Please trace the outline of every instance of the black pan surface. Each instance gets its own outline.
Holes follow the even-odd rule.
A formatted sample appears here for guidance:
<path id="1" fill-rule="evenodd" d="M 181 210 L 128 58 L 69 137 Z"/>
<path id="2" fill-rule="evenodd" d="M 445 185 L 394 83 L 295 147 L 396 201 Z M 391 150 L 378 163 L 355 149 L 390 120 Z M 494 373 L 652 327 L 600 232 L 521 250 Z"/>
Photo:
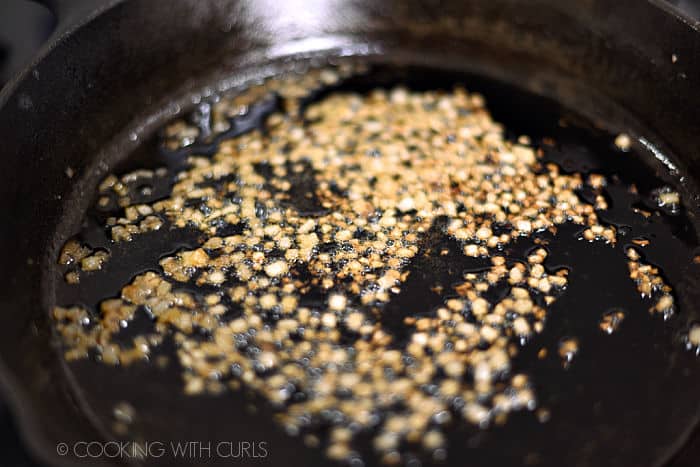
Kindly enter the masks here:
<path id="1" fill-rule="evenodd" d="M 504 250 L 507 261 L 523 261 L 536 246 L 535 237 L 548 241 L 548 269 L 570 268 L 570 286 L 553 308 L 544 333 L 525 345 L 513 368 L 533 375 L 541 406 L 552 414 L 545 423 L 532 413 L 518 413 L 503 426 L 484 430 L 457 423 L 452 429 L 446 465 L 481 465 L 614 465 L 644 463 L 651 453 L 639 446 L 642 439 L 659 456 L 658 446 L 671 443 L 694 421 L 696 400 L 693 389 L 700 381 L 695 353 L 685 350 L 682 336 L 694 314 L 699 292 L 685 278 L 697 276 L 699 266 L 692 261 L 698 245 L 697 233 L 686 215 L 660 214 L 647 219 L 632 210 L 643 205 L 650 192 L 670 178 L 666 170 L 641 143 L 631 158 L 613 145 L 614 136 L 553 102 L 482 77 L 418 67 L 376 65 L 371 72 L 324 93 L 346 90 L 359 91 L 401 83 L 416 89 L 448 89 L 457 82 L 485 95 L 496 120 L 505 124 L 513 139 L 522 134 L 532 135 L 547 159 L 568 171 L 604 173 L 613 180 L 606 193 L 613 206 L 602 215 L 602 221 L 615 225 L 624 234 L 616 247 L 579 241 L 581 226 L 565 225 L 555 234 L 545 233 L 518 242 Z M 243 391 L 219 396 L 183 396 L 180 370 L 171 344 L 155 354 L 171 357 L 168 369 L 158 369 L 148 362 L 115 371 L 96 362 L 73 362 L 67 369 L 99 425 L 108 431 L 113 423 L 113 407 L 127 400 L 138 414 L 126 439 L 167 440 L 167 445 L 183 440 L 213 440 L 215 445 L 230 441 L 267 442 L 269 455 L 263 459 L 276 466 L 294 453 L 299 466 L 318 461 L 318 450 L 304 447 L 286 436 L 273 422 L 269 407 Z M 184 246 L 192 248 L 199 244 L 197 232 L 185 229 L 142 235 L 127 245 L 113 245 L 99 222 L 88 215 L 80 239 L 94 248 L 108 249 L 113 255 L 101 273 L 84 276 L 78 287 L 63 283 L 64 267 L 56 270 L 57 304 L 87 304 L 95 314 L 100 300 L 114 296 L 138 272 L 158 269 L 158 260 Z M 382 325 L 401 342 L 404 316 L 438 308 L 443 298 L 430 290 L 437 284 L 456 284 L 464 271 L 479 271 L 488 266 L 488 260 L 469 259 L 461 255 L 458 243 L 443 235 L 437 222 L 421 243 L 418 259 L 409 267 L 410 278 L 382 314 Z M 624 252 L 634 238 L 652 240 L 644 250 L 647 261 L 660 266 L 676 289 L 684 315 L 665 321 L 648 313 L 649 301 L 641 299 L 627 275 Z M 212 154 L 217 146 L 198 143 L 176 154 L 161 148 L 155 136 L 137 151 L 132 167 L 181 167 L 188 154 Z M 628 315 L 620 332 L 608 337 L 597 326 L 604 311 L 623 308 Z M 580 339 L 582 352 L 566 370 L 557 354 L 558 342 L 567 335 Z M 236 133 L 264 124 L 264 116 L 274 109 L 262 104 L 231 123 Z M 147 198 L 158 198 L 168 191 L 167 182 Z M 176 461 L 196 465 L 200 460 L 196 449 L 191 458 Z M 638 196 L 627 192 L 631 182 L 639 188 Z M 543 347 L 549 352 L 544 360 L 536 356 Z M 554 138 L 555 145 L 543 143 L 545 138 Z M 387 59 L 379 56 L 367 59 L 382 62 Z M 314 189 L 300 186 L 300 193 Z M 364 460 L 374 466 L 371 456 Z"/>

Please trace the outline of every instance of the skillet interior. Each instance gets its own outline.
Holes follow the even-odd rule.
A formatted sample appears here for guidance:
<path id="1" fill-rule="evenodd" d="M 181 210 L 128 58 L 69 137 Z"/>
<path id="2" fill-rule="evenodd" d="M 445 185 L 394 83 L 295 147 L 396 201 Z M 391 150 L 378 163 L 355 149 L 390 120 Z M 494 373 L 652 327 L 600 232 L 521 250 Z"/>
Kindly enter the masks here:
<path id="1" fill-rule="evenodd" d="M 517 82 L 530 90 L 545 93 L 587 114 L 602 113 L 620 127 L 636 126 L 647 135 L 652 128 L 657 142 L 670 142 L 672 152 L 681 156 L 689 188 L 698 173 L 698 156 L 695 146 L 697 96 L 692 92 L 698 64 L 689 60 L 698 41 L 694 31 L 650 4 L 610 6 L 600 1 L 575 10 L 548 1 L 526 10 L 515 2 L 451 4 L 439 8 L 426 2 L 385 3 L 382 7 L 353 3 L 318 2 L 317 8 L 286 3 L 284 7 L 264 2 L 182 2 L 175 5 L 134 1 L 117 5 L 59 45 L 8 95 L 0 117 L 7 167 L 3 177 L 3 212 L 16 212 L 16 221 L 2 228 L 3 243 L 9 246 L 2 280 L 4 313 L 2 352 L 12 386 L 25 391 L 14 401 L 30 405 L 41 415 L 42 429 L 38 430 L 35 417 L 25 418 L 25 426 L 40 434 L 33 445 L 53 454 L 56 442 L 95 438 L 95 428 L 83 402 L 75 398 L 50 342 L 46 311 L 53 303 L 53 291 L 49 279 L 56 250 L 78 224 L 98 178 L 137 144 L 129 134 L 146 135 L 166 116 L 159 109 L 170 115 L 187 106 L 185 96 L 177 107 L 163 105 L 170 96 L 184 96 L 226 76 L 242 77 L 242 68 L 258 74 L 262 62 L 278 66 L 284 56 L 330 50 L 334 53 L 378 53 L 402 60 L 441 63 L 458 61 L 474 71 Z M 652 456 L 660 461 L 676 448 L 695 415 L 681 406 L 686 418 L 674 427 L 659 431 L 667 435 Z M 645 24 L 672 32 L 642 48 Z M 67 165 L 78 171 L 74 180 L 64 176 Z M 688 196 L 690 216 L 697 213 L 696 201 Z M 120 30 L 119 37 L 107 37 L 106 30 Z M 229 414 L 232 424 L 242 416 L 235 411 Z M 633 11 L 637 18 L 617 14 L 622 11 Z M 672 52 L 682 59 L 673 65 L 670 59 Z M 639 450 L 639 459 L 646 460 L 649 453 Z M 200 439 L 212 438 L 210 433 L 201 432 Z M 615 101 L 628 112 L 607 103 Z"/>

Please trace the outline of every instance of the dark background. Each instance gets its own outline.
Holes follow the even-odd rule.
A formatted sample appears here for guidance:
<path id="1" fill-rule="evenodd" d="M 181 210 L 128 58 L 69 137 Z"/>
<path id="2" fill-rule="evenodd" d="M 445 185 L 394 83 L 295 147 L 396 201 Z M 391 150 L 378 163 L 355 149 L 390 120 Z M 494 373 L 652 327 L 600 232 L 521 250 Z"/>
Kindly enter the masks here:
<path id="1" fill-rule="evenodd" d="M 31 61 L 34 54 L 51 33 L 55 25 L 55 21 L 50 11 L 37 3 L 26 0 L 0 0 L 0 87 Z M 0 466 L 11 467 L 42 467 L 33 461 L 23 447 L 11 416 L 0 399 Z M 687 448 L 673 461 L 669 467 L 700 467 L 700 435 L 696 435 Z M 700 19 L 700 0 L 672 0 L 668 2 L 694 17 Z"/>

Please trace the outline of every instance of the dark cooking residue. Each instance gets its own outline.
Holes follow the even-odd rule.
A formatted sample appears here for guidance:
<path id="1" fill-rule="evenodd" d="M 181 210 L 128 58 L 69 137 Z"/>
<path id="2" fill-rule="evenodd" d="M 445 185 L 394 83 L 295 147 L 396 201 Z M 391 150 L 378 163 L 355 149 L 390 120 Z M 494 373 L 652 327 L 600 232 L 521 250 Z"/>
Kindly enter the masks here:
<path id="1" fill-rule="evenodd" d="M 623 266 L 619 287 L 633 287 L 652 315 L 669 318 L 678 311 L 676 296 L 663 272 L 644 257 L 657 241 L 676 252 L 691 252 L 698 242 L 684 217 L 678 192 L 642 172 L 615 168 L 635 165 L 629 135 L 596 135 L 601 151 L 620 159 L 600 158 L 574 143 L 582 130 L 573 127 L 556 140 L 521 121 L 512 127 L 498 123 L 502 108 L 491 117 L 483 96 L 458 87 L 435 91 L 428 82 L 394 83 L 390 70 L 341 65 L 268 80 L 233 97 L 223 97 L 201 104 L 191 117 L 167 125 L 141 167 L 103 181 L 86 229 L 66 245 L 59 259 L 67 282 L 54 316 L 69 359 L 93 358 L 114 365 L 154 359 L 165 340 L 174 342 L 187 394 L 252 389 L 275 409 L 277 420 L 290 434 L 302 436 L 308 446 L 322 446 L 329 457 L 339 460 L 359 459 L 363 455 L 357 439 L 371 437 L 372 451 L 385 463 L 405 462 L 416 456 L 440 460 L 447 454 L 447 431 L 457 422 L 485 427 L 504 424 L 511 412 L 537 409 L 537 387 L 518 357 L 546 328 L 551 306 L 567 292 L 578 257 L 602 243 Z M 576 336 L 563 336 L 551 351 L 566 369 L 587 351 Z M 599 311 L 601 332 L 612 334 L 624 328 L 629 315 L 618 303 Z M 700 345 L 700 334 L 694 326 L 685 339 L 689 347 Z M 549 420 L 549 411 L 540 409 L 538 419 Z"/>

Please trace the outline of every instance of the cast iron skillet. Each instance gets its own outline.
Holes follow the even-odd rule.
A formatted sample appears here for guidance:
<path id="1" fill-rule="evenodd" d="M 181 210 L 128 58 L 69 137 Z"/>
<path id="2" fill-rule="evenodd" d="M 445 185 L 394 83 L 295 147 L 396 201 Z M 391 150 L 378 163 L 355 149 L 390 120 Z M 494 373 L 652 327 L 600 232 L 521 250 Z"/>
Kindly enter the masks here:
<path id="1" fill-rule="evenodd" d="M 677 167 L 690 221 L 697 224 L 700 159 L 697 131 L 700 126 L 700 32 L 697 24 L 658 2 L 590 0 L 573 3 L 550 0 L 523 2 L 508 0 L 439 2 L 428 0 L 390 1 L 164 0 L 46 0 L 58 18 L 58 29 L 33 63 L 0 93 L 0 137 L 4 170 L 0 175 L 2 268 L 0 272 L 0 380 L 29 446 L 39 459 L 53 465 L 75 465 L 76 459 L 56 454 L 56 444 L 109 438 L 104 416 L 108 391 L 129 393 L 129 386 L 105 370 L 94 370 L 94 386 L 104 390 L 104 404 L 99 393 L 83 394 L 60 358 L 47 316 L 54 303 L 54 267 L 57 249 L 75 232 L 93 195 L 95 183 L 164 120 L 191 106 L 192 96 L 210 93 L 214 82 L 232 86 L 287 65 L 290 59 L 318 56 L 359 55 L 437 67 L 454 66 L 516 84 L 530 91 L 550 97 L 593 118 L 602 118 L 614 128 L 633 129 L 649 138 Z M 480 432 L 464 434 L 454 465 L 481 465 L 489 458 L 494 465 L 567 463 L 573 465 L 661 465 L 668 462 L 686 441 L 699 416 L 697 361 L 671 344 L 660 349 L 652 366 L 662 364 L 665 372 L 648 374 L 669 384 L 651 383 L 634 394 L 618 394 L 642 403 L 636 411 L 615 411 L 614 404 L 579 407 L 552 437 L 551 449 L 544 453 L 527 451 L 534 430 L 522 429 L 503 440 Z M 320 462 L 317 452 L 304 449 L 260 416 L 250 416 L 239 402 L 205 398 L 189 401 L 178 393 L 178 381 L 169 385 L 141 383 L 138 372 L 131 380 L 135 398 L 158 407 L 150 423 L 170 430 L 140 433 L 146 440 L 166 434 L 186 440 L 266 440 L 270 447 L 269 465 Z M 697 270 L 678 271 L 685 322 L 697 318 Z M 594 390 L 599 386 L 591 377 L 562 392 L 562 398 Z M 619 426 L 604 424 L 606 410 L 622 421 Z M 89 464 L 114 463 L 114 459 L 89 459 Z M 634 365 L 639 371 L 648 363 L 642 359 Z M 624 381 L 624 366 L 616 377 Z M 67 166 L 77 175 L 67 177 Z"/>

